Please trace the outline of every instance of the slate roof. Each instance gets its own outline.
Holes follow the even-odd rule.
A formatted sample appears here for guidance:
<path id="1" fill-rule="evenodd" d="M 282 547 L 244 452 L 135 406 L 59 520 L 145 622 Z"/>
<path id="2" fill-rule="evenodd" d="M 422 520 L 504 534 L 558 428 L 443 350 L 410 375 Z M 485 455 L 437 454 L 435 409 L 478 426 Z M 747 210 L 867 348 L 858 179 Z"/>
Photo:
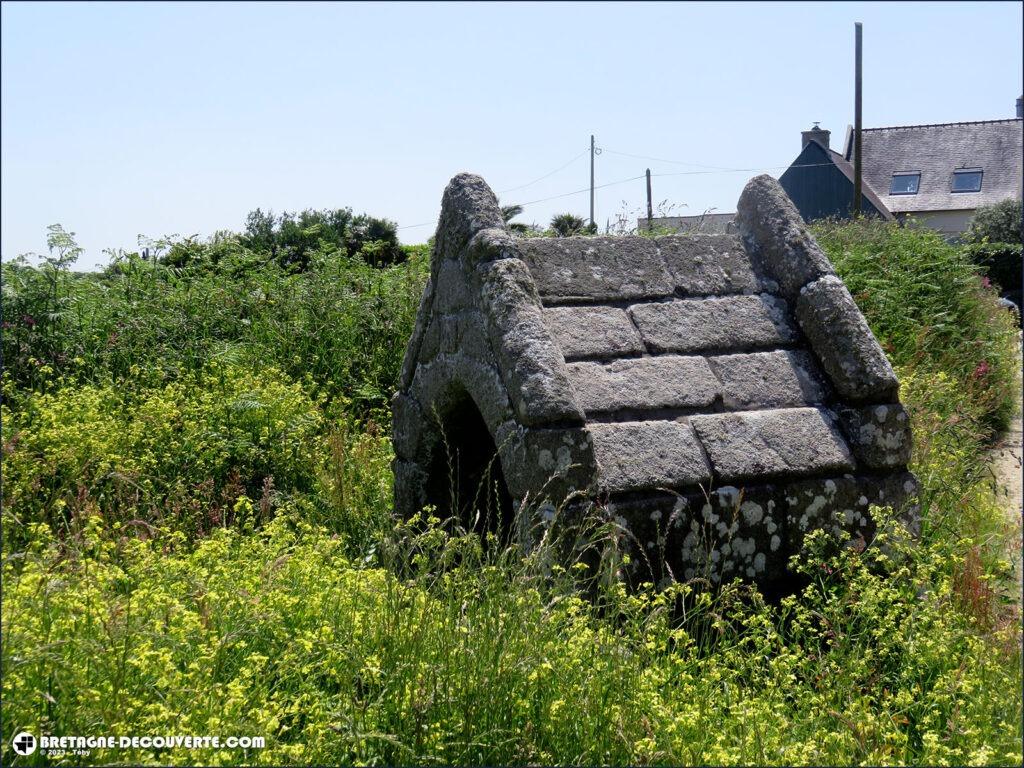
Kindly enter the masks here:
<path id="1" fill-rule="evenodd" d="M 883 218 L 890 221 L 895 218 L 888 207 L 882 200 L 870 183 L 862 184 L 862 193 L 872 204 Z M 854 183 L 854 168 L 852 163 L 841 154 L 830 148 L 827 151 L 829 157 L 836 166 L 853 185 Z"/>
<path id="2" fill-rule="evenodd" d="M 712 550 L 738 574 L 758 578 L 783 570 L 786 558 L 808 528 L 844 524 L 867 533 L 869 503 L 897 503 L 916 487 L 906 468 L 910 447 L 909 421 L 897 399 L 898 381 L 857 307 L 777 182 L 764 175 L 750 182 L 737 208 L 738 235 L 680 235 L 661 237 L 512 238 L 504 228 L 494 195 L 479 176 L 457 176 L 446 190 L 428 284 L 403 366 L 401 389 L 394 401 L 395 495 L 398 511 L 410 515 L 428 501 L 431 466 L 443 444 L 424 415 L 454 408 L 451 391 L 468 391 L 493 437 L 512 498 L 550 499 L 555 506 L 574 494 L 619 516 L 641 548 L 660 539 L 650 528 L 671 519 L 679 531 L 674 551 L 689 577 L 697 570 L 696 526 L 712 525 Z"/>
<path id="3" fill-rule="evenodd" d="M 864 180 L 877 194 L 887 209 L 895 213 L 948 210 L 969 210 L 1021 195 L 1023 140 L 1021 118 L 1000 120 L 864 129 L 862 133 Z M 984 172 L 981 192 L 955 193 L 950 191 L 953 171 L 962 168 L 981 168 Z M 919 192 L 914 195 L 890 195 L 892 173 L 921 172 Z M 852 160 L 852 134 L 848 133 L 843 158 Z"/>

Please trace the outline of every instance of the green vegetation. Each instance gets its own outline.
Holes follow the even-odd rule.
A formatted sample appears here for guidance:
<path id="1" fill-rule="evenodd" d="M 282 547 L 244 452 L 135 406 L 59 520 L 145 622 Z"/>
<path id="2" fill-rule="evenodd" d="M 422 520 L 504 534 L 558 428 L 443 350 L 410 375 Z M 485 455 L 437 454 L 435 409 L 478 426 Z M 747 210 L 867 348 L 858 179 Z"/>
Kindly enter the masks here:
<path id="1" fill-rule="evenodd" d="M 552 217 L 549 227 L 553 234 L 558 237 L 570 237 L 576 235 L 585 234 L 587 227 L 586 222 L 580 217 L 570 213 L 563 213 Z"/>
<path id="2" fill-rule="evenodd" d="M 1024 307 L 1022 300 L 1022 281 L 1024 277 L 1024 226 L 1022 222 L 1022 200 L 1008 199 L 993 205 L 983 207 L 978 210 L 966 235 L 967 249 L 973 261 L 981 267 L 991 282 L 995 284 L 1002 294 L 1015 303 L 1018 308 Z"/>
<path id="3" fill-rule="evenodd" d="M 909 543 L 894 517 L 884 512 L 881 538 L 862 552 L 815 534 L 793 565 L 807 576 L 806 589 L 773 605 L 738 583 L 711 595 L 688 583 L 630 593 L 578 566 L 552 564 L 550 540 L 529 555 L 482 545 L 479 539 L 429 517 L 400 524 L 391 519 L 387 397 L 393 389 L 428 268 L 425 248 L 405 249 L 402 263 L 374 269 L 363 245 L 355 254 L 328 238 L 304 252 L 305 268 L 270 256 L 269 247 L 230 233 L 199 245 L 200 257 L 154 263 L 127 255 L 96 276 L 69 273 L 76 247 L 70 234 L 54 229 L 51 260 L 38 268 L 4 263 L 2 763 L 44 764 L 40 754 L 21 759 L 9 748 L 13 733 L 266 736 L 265 750 L 118 750 L 54 759 L 59 763 L 711 763 L 1017 764 L 1021 763 L 1021 626 L 1005 544 L 1015 536 L 978 457 L 1010 412 L 1017 379 L 1015 329 L 965 252 L 926 232 L 867 222 L 818 227 L 819 236 L 897 367 L 915 431 L 915 469 L 922 482 L 922 540 Z M 614 526 L 597 519 L 590 536 L 612 574 L 616 558 Z"/>
<path id="4" fill-rule="evenodd" d="M 979 208 L 974 217 L 966 237 L 967 242 L 981 243 L 994 243 L 1021 244 L 1024 240 L 1024 229 L 1022 229 L 1022 199 L 1007 199 L 995 204 Z"/>

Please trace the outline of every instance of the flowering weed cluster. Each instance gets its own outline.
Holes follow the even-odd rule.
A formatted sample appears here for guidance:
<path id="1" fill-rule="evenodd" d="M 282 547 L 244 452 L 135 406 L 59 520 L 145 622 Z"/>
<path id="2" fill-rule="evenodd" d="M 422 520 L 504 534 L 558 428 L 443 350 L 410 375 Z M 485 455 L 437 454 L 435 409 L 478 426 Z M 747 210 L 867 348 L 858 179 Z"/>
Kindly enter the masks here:
<path id="1" fill-rule="evenodd" d="M 820 236 L 897 366 L 916 435 L 914 470 L 922 481 L 923 534 L 913 542 L 886 510 L 876 510 L 881 533 L 864 547 L 814 534 L 791 564 L 804 587 L 774 603 L 739 582 L 709 593 L 699 582 L 630 591 L 543 545 L 530 553 L 500 548 L 433 518 L 391 520 L 391 455 L 382 395 L 394 378 L 414 312 L 422 268 L 411 262 L 371 274 L 363 264 L 318 257 L 304 275 L 284 275 L 277 266 L 225 266 L 215 277 L 133 263 L 99 280 L 4 271 L 6 305 L 10 288 L 29 315 L 35 282 L 58 289 L 57 316 L 5 336 L 3 468 L 2 763 L 43 765 L 43 755 L 18 756 L 10 746 L 13 734 L 205 734 L 266 736 L 265 750 L 95 749 L 90 755 L 53 758 L 57 763 L 228 764 L 244 763 L 1021 764 L 1021 625 L 1004 544 L 1014 534 L 978 459 L 993 428 L 1008 414 L 1013 385 L 1012 327 L 966 261 L 942 249 L 942 276 L 931 265 L 938 243 L 912 231 L 857 223 L 823 229 Z"/>

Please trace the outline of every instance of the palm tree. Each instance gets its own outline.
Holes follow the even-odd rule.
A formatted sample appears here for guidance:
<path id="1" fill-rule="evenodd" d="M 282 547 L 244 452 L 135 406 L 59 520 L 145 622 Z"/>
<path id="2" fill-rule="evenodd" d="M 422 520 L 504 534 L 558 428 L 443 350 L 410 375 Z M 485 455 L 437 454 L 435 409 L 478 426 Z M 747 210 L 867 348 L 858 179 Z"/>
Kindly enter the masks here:
<path id="1" fill-rule="evenodd" d="M 586 226 L 585 220 L 568 212 L 554 216 L 551 220 L 550 227 L 558 237 L 568 237 L 582 233 Z"/>
<path id="2" fill-rule="evenodd" d="M 523 213 L 523 206 L 515 204 L 501 206 L 501 210 L 502 216 L 509 230 L 514 233 L 521 234 L 527 232 L 529 228 L 526 224 L 518 222 L 513 222 L 510 220 Z"/>

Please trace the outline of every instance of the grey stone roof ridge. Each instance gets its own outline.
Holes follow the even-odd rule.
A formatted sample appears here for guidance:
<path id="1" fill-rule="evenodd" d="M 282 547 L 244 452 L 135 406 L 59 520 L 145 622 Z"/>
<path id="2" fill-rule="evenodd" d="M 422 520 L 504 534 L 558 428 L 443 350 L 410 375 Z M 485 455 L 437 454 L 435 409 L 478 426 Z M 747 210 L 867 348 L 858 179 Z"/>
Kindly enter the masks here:
<path id="1" fill-rule="evenodd" d="M 737 235 L 682 235 L 659 237 L 514 238 L 506 229 L 495 197 L 480 177 L 462 174 L 446 188 L 431 266 L 393 407 L 396 509 L 405 516 L 431 502 L 432 474 L 445 447 L 444 423 L 475 407 L 497 449 L 502 476 L 513 499 L 560 503 L 641 502 L 669 489 L 678 494 L 706 494 L 723 485 L 755 488 L 780 509 L 798 509 L 789 488 L 817 482 L 824 491 L 849 477 L 869 485 L 905 475 L 910 445 L 909 421 L 898 401 L 896 376 L 849 293 L 776 180 L 764 175 L 749 182 L 737 205 Z"/>

